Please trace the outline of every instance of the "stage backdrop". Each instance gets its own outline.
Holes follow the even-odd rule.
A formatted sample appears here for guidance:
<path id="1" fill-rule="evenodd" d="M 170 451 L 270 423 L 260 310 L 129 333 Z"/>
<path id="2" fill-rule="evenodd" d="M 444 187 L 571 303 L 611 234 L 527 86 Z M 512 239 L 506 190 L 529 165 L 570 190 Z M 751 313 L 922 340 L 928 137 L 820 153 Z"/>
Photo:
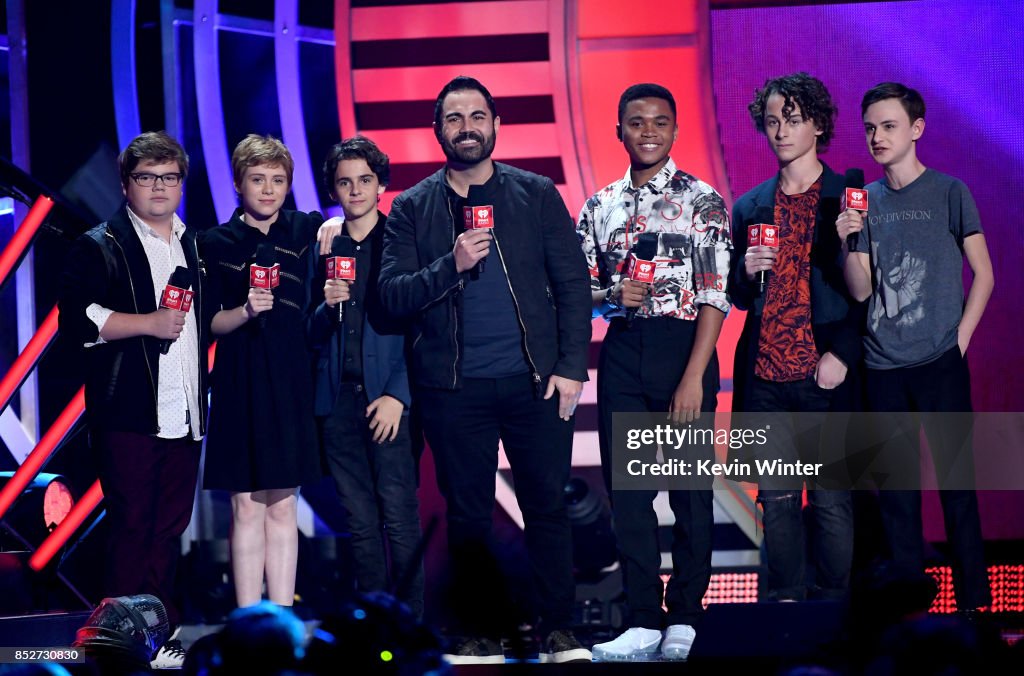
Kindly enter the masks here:
<path id="1" fill-rule="evenodd" d="M 994 295 L 968 350 L 975 410 L 1024 411 L 1024 351 L 1020 350 L 1020 306 L 1024 293 L 1024 208 L 1019 194 L 1024 183 L 1024 73 L 1021 69 L 1020 35 L 1024 32 L 1021 3 L 1008 0 L 970 3 L 947 0 L 912 1 L 715 10 L 711 14 L 716 106 L 731 192 L 737 197 L 775 172 L 775 162 L 763 136 L 757 134 L 746 110 L 754 92 L 766 79 L 802 69 L 824 80 L 840 109 L 835 136 L 824 160 L 840 173 L 848 167 L 862 167 L 870 181 L 882 174 L 866 150 L 859 103 L 864 91 L 883 81 L 897 80 L 918 89 L 925 98 L 927 127 L 917 153 L 925 165 L 960 178 L 969 186 L 978 204 L 993 261 L 996 283 Z M 981 496 L 985 538 L 1021 538 L 1024 534 L 1021 493 L 987 493 Z M 927 496 L 927 535 L 935 540 L 944 539 L 941 516 L 934 496 Z"/>

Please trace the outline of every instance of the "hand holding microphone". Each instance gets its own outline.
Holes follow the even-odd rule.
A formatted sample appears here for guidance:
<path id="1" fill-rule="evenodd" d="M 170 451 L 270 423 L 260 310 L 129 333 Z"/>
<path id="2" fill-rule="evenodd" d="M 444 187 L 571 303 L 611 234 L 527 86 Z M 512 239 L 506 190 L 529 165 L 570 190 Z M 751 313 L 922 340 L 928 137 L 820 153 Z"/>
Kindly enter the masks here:
<path id="1" fill-rule="evenodd" d="M 847 209 L 840 214 L 836 223 L 838 234 L 841 240 L 846 246 L 848 251 L 854 251 L 858 234 L 863 230 L 864 224 L 864 215 L 859 211 L 851 209 Z"/>
<path id="2" fill-rule="evenodd" d="M 339 234 L 333 238 L 331 246 L 331 253 L 326 262 L 326 281 L 324 291 L 326 304 L 331 307 L 338 307 L 338 323 L 344 322 L 344 303 L 350 299 L 350 283 L 356 280 L 356 260 L 354 256 L 354 243 L 350 236 Z"/>
<path id="3" fill-rule="evenodd" d="M 645 283 L 635 281 L 627 277 L 623 277 L 614 285 L 611 295 L 612 300 L 615 300 L 617 305 L 630 309 L 637 309 L 642 305 L 646 297 L 650 292 L 650 285 Z"/>
<path id="4" fill-rule="evenodd" d="M 846 243 L 848 251 L 855 251 L 859 234 L 864 227 L 863 219 L 868 210 L 868 194 L 864 187 L 865 182 L 863 170 L 854 168 L 845 171 L 845 189 L 841 199 L 841 213 L 837 220 L 837 230 L 842 242 Z"/>
<path id="5" fill-rule="evenodd" d="M 151 319 L 150 335 L 161 339 L 160 348 L 162 354 L 167 354 L 171 345 L 180 335 L 184 327 L 186 314 L 187 313 L 162 307 L 150 315 Z"/>
<path id="6" fill-rule="evenodd" d="M 759 293 L 763 294 L 767 286 L 771 269 L 776 258 L 779 245 L 779 228 L 774 222 L 774 210 L 769 207 L 758 207 L 755 212 L 755 223 L 748 223 L 748 246 L 744 261 L 745 269 L 748 279 L 752 281 L 757 277 L 759 289 Z"/>
<path id="7" fill-rule="evenodd" d="M 269 290 L 258 287 L 250 287 L 244 307 L 247 316 L 250 320 L 272 309 L 274 300 L 273 293 Z"/>
<path id="8" fill-rule="evenodd" d="M 488 230 L 467 230 L 458 236 L 453 250 L 457 272 L 462 273 L 474 269 L 489 253 L 490 242 L 492 238 Z"/>
<path id="9" fill-rule="evenodd" d="M 257 314 L 260 328 L 265 328 L 267 319 L 267 313 L 273 306 L 273 295 L 272 290 L 278 286 L 280 281 L 280 265 L 277 261 L 277 252 L 273 245 L 268 242 L 263 242 L 258 245 L 253 261 L 250 266 L 250 290 L 245 308 L 247 315 L 250 319 Z"/>
<path id="10" fill-rule="evenodd" d="M 472 281 L 485 271 L 486 261 L 492 236 L 489 231 L 494 228 L 495 222 L 493 205 L 476 204 L 480 199 L 478 186 L 470 186 L 466 204 L 463 208 L 463 218 L 464 232 L 456 239 L 456 268 L 460 273 L 469 269 Z M 463 254 L 460 261 L 460 247 Z"/>
<path id="11" fill-rule="evenodd" d="M 654 281 L 657 265 L 655 260 L 658 250 L 658 233 L 640 233 L 627 258 L 626 270 L 620 283 L 622 285 L 620 294 L 624 302 L 628 293 L 630 297 L 630 304 L 622 303 L 627 308 L 626 319 L 631 322 L 644 302 L 646 296 L 650 294 L 650 288 Z M 637 301 L 635 305 L 631 303 Z"/>
<path id="12" fill-rule="evenodd" d="M 340 304 L 348 301 L 351 297 L 349 283 L 343 280 L 337 279 L 328 279 L 325 284 L 324 289 L 325 301 L 329 307 L 334 307 Z"/>
<path id="13" fill-rule="evenodd" d="M 171 345 L 180 335 L 184 327 L 186 315 L 192 304 L 193 292 L 190 290 L 193 282 L 193 274 L 187 267 L 179 266 L 172 273 L 164 290 L 161 295 L 160 309 L 153 313 L 153 335 L 162 339 L 160 346 L 161 354 L 167 354 Z"/>

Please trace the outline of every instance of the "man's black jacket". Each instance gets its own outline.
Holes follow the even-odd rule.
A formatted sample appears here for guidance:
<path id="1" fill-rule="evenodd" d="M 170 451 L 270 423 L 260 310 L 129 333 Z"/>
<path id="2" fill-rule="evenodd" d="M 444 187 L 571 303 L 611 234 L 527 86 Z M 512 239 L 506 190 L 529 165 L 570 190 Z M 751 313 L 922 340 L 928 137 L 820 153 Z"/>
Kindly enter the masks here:
<path id="1" fill-rule="evenodd" d="M 61 279 L 59 306 L 59 325 L 61 334 L 78 348 L 84 350 L 87 419 L 91 428 L 154 435 L 159 432 L 157 420 L 157 381 L 159 373 L 160 339 L 149 336 L 137 336 L 83 348 L 84 344 L 97 342 L 100 334 L 94 322 L 87 317 L 85 308 L 94 303 L 119 313 L 144 314 L 156 311 L 155 293 L 148 260 L 124 206 L 112 218 L 79 237 L 70 250 Z M 194 231 L 187 227 L 180 239 L 188 266 L 194 272 L 193 305 L 198 330 L 200 402 L 201 412 L 200 429 L 205 432 L 207 400 L 207 330 L 213 313 L 203 305 L 203 280 Z"/>
<path id="2" fill-rule="evenodd" d="M 587 268 L 571 218 L 551 179 L 496 162 L 494 175 L 482 186 L 471 186 L 466 204 L 494 206 L 494 239 L 487 265 L 504 265 L 523 337 L 524 351 L 536 385 L 552 374 L 580 381 L 587 381 L 587 358 L 591 332 L 591 297 Z M 457 273 L 453 251 L 454 240 L 461 232 L 462 215 L 452 213 L 444 168 L 395 198 L 387 223 L 379 289 L 385 308 L 395 316 L 412 318 L 412 379 L 418 386 L 446 389 L 461 388 L 462 320 L 462 293 L 467 275 Z"/>

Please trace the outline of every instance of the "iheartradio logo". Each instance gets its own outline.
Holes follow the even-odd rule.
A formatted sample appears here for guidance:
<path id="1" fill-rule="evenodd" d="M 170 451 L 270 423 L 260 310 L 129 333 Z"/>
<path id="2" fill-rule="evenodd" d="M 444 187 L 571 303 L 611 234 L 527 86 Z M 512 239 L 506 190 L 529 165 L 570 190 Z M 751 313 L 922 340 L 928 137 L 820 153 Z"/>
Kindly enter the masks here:
<path id="1" fill-rule="evenodd" d="M 280 264 L 275 264 L 269 267 L 265 266 L 250 265 L 250 287 L 269 289 L 275 288 L 279 286 L 280 276 Z"/>
<path id="2" fill-rule="evenodd" d="M 464 222 L 465 229 L 485 229 L 494 227 L 493 205 L 485 205 L 483 206 L 467 206 L 463 208 Z"/>
<path id="3" fill-rule="evenodd" d="M 628 278 L 634 281 L 645 283 L 653 283 L 657 266 L 656 262 L 637 258 L 634 253 L 630 253 L 627 264 L 626 274 Z"/>
<path id="4" fill-rule="evenodd" d="M 191 307 L 193 296 L 192 291 L 168 285 L 165 289 L 162 295 L 160 306 L 164 308 L 186 312 L 188 312 Z"/>
<path id="5" fill-rule="evenodd" d="M 759 246 L 764 246 L 776 248 L 779 246 L 778 237 L 778 227 L 773 224 L 753 224 L 748 226 L 748 247 Z"/>
<path id="6" fill-rule="evenodd" d="M 355 259 L 351 257 L 332 256 L 327 258 L 326 267 L 326 275 L 327 279 L 338 279 L 348 281 L 354 281 L 356 278 L 356 264 Z"/>
<path id="7" fill-rule="evenodd" d="M 868 211 L 868 193 L 863 188 L 846 188 L 841 199 L 841 211 L 851 209 L 864 212 Z"/>

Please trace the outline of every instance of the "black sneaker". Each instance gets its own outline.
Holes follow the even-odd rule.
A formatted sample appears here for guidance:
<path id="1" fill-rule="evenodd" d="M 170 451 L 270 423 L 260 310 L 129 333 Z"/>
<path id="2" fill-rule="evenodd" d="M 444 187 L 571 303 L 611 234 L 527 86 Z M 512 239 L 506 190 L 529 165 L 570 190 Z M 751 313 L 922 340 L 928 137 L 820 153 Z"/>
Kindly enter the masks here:
<path id="1" fill-rule="evenodd" d="M 542 650 L 539 654 L 539 662 L 546 663 L 592 662 L 592 653 L 582 646 L 570 630 L 555 630 L 549 633 L 542 646 Z"/>
<path id="2" fill-rule="evenodd" d="M 506 661 L 501 643 L 488 638 L 477 637 L 464 639 L 457 643 L 453 651 L 442 656 L 452 665 L 485 664 L 502 664 Z"/>

